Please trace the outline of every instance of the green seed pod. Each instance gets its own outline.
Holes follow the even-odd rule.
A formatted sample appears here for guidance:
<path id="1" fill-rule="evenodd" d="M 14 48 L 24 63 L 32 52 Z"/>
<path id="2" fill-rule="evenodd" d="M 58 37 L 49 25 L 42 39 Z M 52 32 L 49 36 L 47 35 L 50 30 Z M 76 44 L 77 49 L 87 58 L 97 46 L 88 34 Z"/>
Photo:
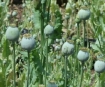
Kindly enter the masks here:
<path id="1" fill-rule="evenodd" d="M 17 15 L 17 11 L 16 10 L 12 12 L 12 16 L 16 16 Z"/>
<path id="2" fill-rule="evenodd" d="M 51 35 L 53 33 L 54 29 L 51 25 L 48 24 L 45 28 L 44 30 L 44 34 L 47 35 Z"/>
<path id="3" fill-rule="evenodd" d="M 81 21 L 81 20 L 77 15 L 75 22 L 76 20 L 76 23 L 80 23 Z"/>
<path id="4" fill-rule="evenodd" d="M 72 12 L 71 7 L 69 1 L 66 5 L 66 9 L 65 7 L 66 11 L 66 13 L 71 13 Z"/>
<path id="5" fill-rule="evenodd" d="M 0 2 L 0 7 L 4 7 L 5 6 L 5 2 Z"/>
<path id="6" fill-rule="evenodd" d="M 97 73 L 101 73 L 105 71 L 105 62 L 100 60 L 97 60 L 94 65 L 94 68 Z"/>
<path id="7" fill-rule="evenodd" d="M 47 86 L 48 87 L 58 87 L 56 83 L 54 82 L 56 81 L 50 81 Z"/>
<path id="8" fill-rule="evenodd" d="M 58 43 L 61 41 L 58 39 L 55 40 L 57 44 Z"/>
<path id="9" fill-rule="evenodd" d="M 21 47 L 24 49 L 29 51 L 33 49 L 35 45 L 35 39 L 31 36 L 27 34 L 25 34 L 22 39 L 21 42 Z"/>
<path id="10" fill-rule="evenodd" d="M 44 4 L 45 2 L 45 0 L 41 0 L 41 4 Z"/>
<path id="11" fill-rule="evenodd" d="M 7 18 L 10 18 L 11 17 L 11 13 L 9 11 L 6 15 Z"/>
<path id="12" fill-rule="evenodd" d="M 9 26 L 6 31 L 6 38 L 11 41 L 17 41 L 19 37 L 19 29 L 17 27 L 13 26 Z"/>
<path id="13" fill-rule="evenodd" d="M 27 6 L 26 5 L 24 2 L 22 5 L 23 8 Z"/>
<path id="14" fill-rule="evenodd" d="M 77 55 L 78 60 L 81 60 L 79 61 L 84 62 L 88 60 L 89 56 L 89 52 L 83 49 L 79 50 L 79 51 Z"/>
<path id="15" fill-rule="evenodd" d="M 86 9 L 80 9 L 77 15 L 77 17 L 81 20 L 85 20 L 89 19 L 90 15 L 90 10 Z"/>
<path id="16" fill-rule="evenodd" d="M 70 14 L 68 13 L 65 14 L 65 19 L 69 19 L 70 18 Z"/>
<path id="17" fill-rule="evenodd" d="M 62 49 L 62 53 L 65 55 L 69 55 L 73 53 L 74 49 L 74 45 L 71 43 L 67 41 L 63 44 Z"/>

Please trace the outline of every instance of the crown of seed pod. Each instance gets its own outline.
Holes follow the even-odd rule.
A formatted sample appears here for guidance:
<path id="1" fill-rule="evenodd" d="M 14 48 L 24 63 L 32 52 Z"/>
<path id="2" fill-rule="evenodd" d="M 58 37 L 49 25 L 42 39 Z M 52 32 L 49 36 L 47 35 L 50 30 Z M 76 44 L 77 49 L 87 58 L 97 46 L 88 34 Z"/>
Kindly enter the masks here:
<path id="1" fill-rule="evenodd" d="M 49 81 L 48 85 L 46 86 L 49 87 L 58 87 L 56 83 L 54 82 L 56 81 Z"/>
<path id="2" fill-rule="evenodd" d="M 6 31 L 6 38 L 11 41 L 17 41 L 19 37 L 19 29 L 14 25 L 16 24 L 10 24 L 12 25 L 8 27 Z"/>
<path id="3" fill-rule="evenodd" d="M 53 33 L 54 29 L 51 25 L 48 24 L 44 29 L 44 34 L 47 35 L 51 35 Z"/>
<path id="4" fill-rule="evenodd" d="M 74 50 L 74 46 L 72 42 L 73 41 L 66 41 L 62 46 L 62 52 L 64 55 L 68 55 L 72 54 Z"/>
<path id="5" fill-rule="evenodd" d="M 33 38 L 34 37 L 29 34 L 24 34 L 24 35 L 21 41 L 21 47 L 24 49 L 29 51 L 33 49 L 35 45 L 35 39 Z"/>
<path id="6" fill-rule="evenodd" d="M 89 9 L 83 8 L 81 8 L 78 13 L 77 16 L 80 20 L 85 20 L 89 19 L 90 15 L 91 14 Z"/>
<path id="7" fill-rule="evenodd" d="M 87 61 L 89 57 L 89 53 L 86 48 L 81 48 L 78 53 L 77 56 L 78 60 L 81 60 L 79 61 L 83 62 Z"/>
<path id="8" fill-rule="evenodd" d="M 101 60 L 97 60 L 96 62 L 95 60 L 94 68 L 97 73 L 101 73 L 105 71 L 105 62 Z"/>

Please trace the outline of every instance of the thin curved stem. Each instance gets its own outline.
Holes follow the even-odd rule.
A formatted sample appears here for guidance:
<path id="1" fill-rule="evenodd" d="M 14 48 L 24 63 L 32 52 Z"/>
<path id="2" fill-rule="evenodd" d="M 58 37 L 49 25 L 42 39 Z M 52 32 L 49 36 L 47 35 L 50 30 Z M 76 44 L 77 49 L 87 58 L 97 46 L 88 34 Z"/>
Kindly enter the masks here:
<path id="1" fill-rule="evenodd" d="M 27 87 L 29 87 L 30 75 L 29 77 L 30 71 L 30 52 L 28 51 L 27 50 L 28 54 L 28 67 L 27 80 Z"/>
<path id="2" fill-rule="evenodd" d="M 82 61 L 81 72 L 81 78 L 79 87 L 82 87 L 82 83 L 83 77 L 83 69 L 84 63 Z"/>
<path id="3" fill-rule="evenodd" d="M 64 65 L 65 69 L 65 83 L 64 87 L 67 87 L 67 56 L 65 56 L 65 61 Z"/>
<path id="4" fill-rule="evenodd" d="M 15 64 L 16 66 L 15 61 L 15 42 L 12 42 L 13 46 L 13 87 L 16 87 L 16 79 L 15 68 Z"/>

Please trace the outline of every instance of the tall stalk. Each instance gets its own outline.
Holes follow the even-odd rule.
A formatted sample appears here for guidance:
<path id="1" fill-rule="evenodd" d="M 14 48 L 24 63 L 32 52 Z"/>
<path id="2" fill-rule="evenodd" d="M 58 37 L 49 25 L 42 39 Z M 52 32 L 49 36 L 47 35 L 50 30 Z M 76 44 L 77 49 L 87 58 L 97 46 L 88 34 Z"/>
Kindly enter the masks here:
<path id="1" fill-rule="evenodd" d="M 46 0 L 45 1 L 45 2 L 40 4 L 42 5 L 41 8 L 41 61 L 44 69 L 45 63 L 45 58 L 43 54 L 43 50 L 44 40 L 44 18 L 45 6 Z M 40 84 L 43 84 L 43 76 L 41 72 L 40 80 Z"/>
<path id="2" fill-rule="evenodd" d="M 47 21 L 48 24 L 50 17 L 50 10 L 51 0 L 49 0 L 48 12 Z"/>
<path id="3" fill-rule="evenodd" d="M 83 74 L 84 71 L 83 70 L 84 62 L 82 62 L 81 71 L 81 78 L 79 87 L 83 87 L 82 86 Z"/>
<path id="4" fill-rule="evenodd" d="M 79 64 L 79 61 L 76 59 L 76 63 L 75 64 L 78 66 L 76 68 L 77 68 L 77 74 L 79 74 L 80 70 L 79 68 L 80 68 L 80 64 Z M 77 23 L 77 37 L 78 37 L 78 39 L 81 39 L 79 38 L 80 37 L 80 29 L 79 29 L 79 23 Z M 76 57 L 78 53 L 78 49 L 79 49 L 79 42 L 76 41 L 76 45 L 75 46 L 76 47 Z M 76 85 L 78 85 L 78 79 L 76 79 L 77 84 Z M 78 75 L 77 75 L 78 76 Z M 77 78 L 78 78 L 78 77 Z"/>
<path id="5" fill-rule="evenodd" d="M 67 87 L 67 56 L 65 56 L 64 69 L 65 67 L 65 83 L 64 87 Z"/>
<path id="6" fill-rule="evenodd" d="M 15 42 L 12 42 L 13 46 L 13 87 L 16 87 L 16 79 L 15 68 L 15 64 L 16 66 L 15 61 Z"/>
<path id="7" fill-rule="evenodd" d="M 77 33 L 78 39 L 80 36 L 80 32 L 79 27 L 79 23 L 77 23 Z"/>
<path id="8" fill-rule="evenodd" d="M 48 37 L 46 40 L 46 65 L 45 70 L 46 68 L 45 73 L 45 87 L 46 87 L 47 74 L 48 70 Z"/>
<path id="9" fill-rule="evenodd" d="M 29 87 L 30 78 L 29 73 L 30 75 L 30 52 L 28 51 L 27 50 L 28 54 L 28 66 L 27 79 L 27 87 Z"/>
<path id="10" fill-rule="evenodd" d="M 83 26 L 84 28 L 83 33 L 84 45 L 85 48 L 85 41 L 86 37 L 85 34 L 86 36 L 86 32 L 85 25 L 86 27 L 86 22 L 87 21 L 83 20 Z"/>
<path id="11" fill-rule="evenodd" d="M 98 77 L 99 85 L 98 83 L 99 87 L 101 87 L 100 78 L 100 73 L 98 73 Z"/>

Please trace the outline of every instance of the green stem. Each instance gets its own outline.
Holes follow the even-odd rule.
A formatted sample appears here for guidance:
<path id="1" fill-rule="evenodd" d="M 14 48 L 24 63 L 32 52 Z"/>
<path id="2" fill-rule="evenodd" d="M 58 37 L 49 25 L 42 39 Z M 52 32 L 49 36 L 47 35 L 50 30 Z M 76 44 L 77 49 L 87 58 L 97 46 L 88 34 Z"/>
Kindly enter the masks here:
<path id="1" fill-rule="evenodd" d="M 47 21 L 48 24 L 50 18 L 49 15 L 50 17 L 49 13 L 50 15 L 50 10 L 51 0 L 49 0 L 48 12 Z"/>
<path id="2" fill-rule="evenodd" d="M 81 78 L 79 87 L 82 87 L 82 83 L 83 77 L 83 69 L 84 63 L 82 61 L 81 72 Z"/>
<path id="3" fill-rule="evenodd" d="M 48 37 L 46 40 L 46 64 L 45 77 L 45 87 L 46 87 L 47 74 L 48 70 Z"/>
<path id="4" fill-rule="evenodd" d="M 65 71 L 65 83 L 64 87 L 67 87 L 67 56 L 65 56 L 65 65 L 64 63 Z"/>
<path id="5" fill-rule="evenodd" d="M 100 72 L 98 75 L 99 87 L 101 87 L 100 78 Z"/>
<path id="6" fill-rule="evenodd" d="M 86 21 L 84 19 L 83 21 L 84 31 L 83 29 L 84 33 L 83 31 L 84 36 L 83 34 L 84 43 L 84 47 L 85 47 L 85 43 L 86 35 L 85 37 L 86 33 L 86 28 L 85 30 Z"/>
<path id="7" fill-rule="evenodd" d="M 16 79 L 15 68 L 15 64 L 16 66 L 15 61 L 15 42 L 11 42 L 13 43 L 13 87 L 16 87 Z"/>
<path id="8" fill-rule="evenodd" d="M 44 63 L 45 59 L 43 54 L 43 50 L 44 40 L 44 15 L 43 17 L 44 13 L 44 4 L 42 4 L 41 15 L 41 61 L 44 69 L 45 61 Z M 40 80 L 40 84 L 43 84 L 43 74 L 41 72 L 41 74 L 40 78 L 41 76 Z"/>
<path id="9" fill-rule="evenodd" d="M 66 38 L 67 40 L 69 28 L 69 19 L 66 19 L 67 23 L 67 29 Z"/>
<path id="10" fill-rule="evenodd" d="M 29 75 L 30 73 L 30 52 L 28 50 L 28 67 L 27 80 L 27 87 L 29 87 L 29 83 L 30 79 Z"/>
<path id="11" fill-rule="evenodd" d="M 77 69 L 77 74 L 79 74 L 80 72 L 80 65 L 78 59 L 76 59 Z M 79 40 L 80 35 L 79 24 L 78 22 L 77 25 L 77 36 Z M 79 43 L 76 43 L 76 56 L 77 56 L 79 48 Z M 75 85 L 78 85 L 78 80 L 76 78 L 77 82 L 76 80 L 77 84 Z M 79 75 L 77 75 L 77 76 L 78 76 Z"/>
<path id="12" fill-rule="evenodd" d="M 79 40 L 80 34 L 79 27 L 79 23 L 77 23 L 77 34 Z"/>

